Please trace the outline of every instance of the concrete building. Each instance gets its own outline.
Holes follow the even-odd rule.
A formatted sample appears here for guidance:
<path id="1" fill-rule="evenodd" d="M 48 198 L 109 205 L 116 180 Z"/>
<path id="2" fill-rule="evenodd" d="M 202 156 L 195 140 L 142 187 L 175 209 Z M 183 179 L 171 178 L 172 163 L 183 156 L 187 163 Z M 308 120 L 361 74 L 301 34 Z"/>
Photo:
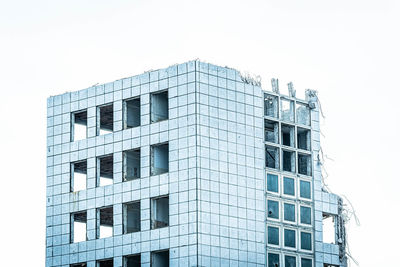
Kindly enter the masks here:
<path id="1" fill-rule="evenodd" d="M 273 91 L 268 92 L 261 89 L 259 82 L 232 69 L 195 61 L 185 63 L 77 91 L 47 98 L 47 171 L 46 266 L 83 266 L 98 267 L 119 266 L 292 266 L 307 267 L 346 266 L 344 222 L 341 213 L 341 198 L 323 191 L 321 183 L 319 116 L 318 100 L 314 91 L 306 90 L 306 100 L 297 99 L 290 85 L 290 96 L 280 95 L 277 80 L 273 80 Z M 331 222 L 331 243 L 324 243 L 325 235 L 323 221 Z"/>

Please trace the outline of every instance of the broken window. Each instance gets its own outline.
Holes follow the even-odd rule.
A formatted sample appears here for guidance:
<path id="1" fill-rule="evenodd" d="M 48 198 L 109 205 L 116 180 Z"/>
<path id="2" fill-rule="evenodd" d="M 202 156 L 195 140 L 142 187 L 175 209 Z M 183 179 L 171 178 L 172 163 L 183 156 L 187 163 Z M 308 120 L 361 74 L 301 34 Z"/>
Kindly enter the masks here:
<path id="1" fill-rule="evenodd" d="M 168 143 L 166 144 L 151 145 L 151 175 L 158 175 L 169 172 L 169 148 Z"/>
<path id="2" fill-rule="evenodd" d="M 297 147 L 300 149 L 307 150 L 311 150 L 311 131 L 303 128 L 297 127 Z"/>
<path id="3" fill-rule="evenodd" d="M 274 143 L 278 143 L 279 136 L 278 133 L 279 133 L 278 128 L 278 122 L 273 121 L 269 120 L 265 120 L 265 126 L 264 124 L 265 130 L 265 141 Z"/>
<path id="4" fill-rule="evenodd" d="M 310 124 L 310 110 L 306 104 L 298 103 L 297 101 L 296 106 L 296 122 L 300 124 L 309 126 Z"/>
<path id="5" fill-rule="evenodd" d="M 152 123 L 157 122 L 168 119 L 168 111 L 169 113 L 168 106 L 168 91 L 163 91 L 165 92 L 152 93 L 150 97 L 151 97 L 151 121 Z"/>
<path id="6" fill-rule="evenodd" d="M 276 175 L 271 174 L 267 174 L 267 191 L 278 193 L 278 176 Z"/>
<path id="7" fill-rule="evenodd" d="M 294 122 L 294 102 L 283 98 L 281 98 L 281 119 L 285 121 Z"/>
<path id="8" fill-rule="evenodd" d="M 295 180 L 293 178 L 285 177 L 283 179 L 283 193 L 286 195 L 294 196 L 295 194 Z"/>
<path id="9" fill-rule="evenodd" d="M 295 206 L 294 204 L 284 203 L 284 220 L 286 221 L 295 222 L 296 215 L 295 210 Z"/>
<path id="10" fill-rule="evenodd" d="M 301 249 L 304 250 L 312 250 L 312 244 L 311 237 L 311 233 L 305 232 L 301 232 L 300 236 L 301 242 Z"/>
<path id="11" fill-rule="evenodd" d="M 140 149 L 138 149 L 134 150 L 124 151 L 123 158 L 124 173 L 123 171 L 125 181 L 129 181 L 135 179 L 140 178 L 140 170 L 141 166 L 140 161 L 141 160 L 140 155 Z"/>
<path id="12" fill-rule="evenodd" d="M 280 255 L 275 253 L 268 253 L 268 267 L 279 267 L 280 265 Z"/>
<path id="13" fill-rule="evenodd" d="M 101 208 L 97 209 L 97 238 L 102 238 L 111 237 L 113 234 L 113 206 L 109 207 Z"/>
<path id="14" fill-rule="evenodd" d="M 323 233 L 322 231 L 323 237 L 323 242 L 326 243 L 330 243 L 334 244 L 336 243 L 335 236 L 336 236 L 335 229 L 335 216 L 331 214 L 325 213 L 323 213 L 323 222 L 322 220 L 323 226 Z"/>
<path id="15" fill-rule="evenodd" d="M 296 257 L 294 256 L 285 255 L 285 267 L 296 267 Z"/>
<path id="16" fill-rule="evenodd" d="M 141 267 L 141 255 L 139 254 L 135 255 L 124 256 L 124 267 Z"/>
<path id="17" fill-rule="evenodd" d="M 283 170 L 286 171 L 291 172 L 295 172 L 295 152 L 286 150 L 282 150 L 282 158 Z"/>
<path id="18" fill-rule="evenodd" d="M 169 250 L 166 250 L 162 251 L 157 251 L 151 252 L 151 267 L 169 267 Z"/>
<path id="19" fill-rule="evenodd" d="M 301 258 L 301 267 L 313 267 L 312 263 L 312 259 L 306 258 Z"/>
<path id="20" fill-rule="evenodd" d="M 96 267 L 113 267 L 113 259 L 108 259 L 104 260 L 100 260 L 96 262 Z"/>
<path id="21" fill-rule="evenodd" d="M 140 126 L 141 122 L 140 103 L 140 98 L 134 98 L 136 99 L 132 99 L 124 101 L 124 129 L 132 128 L 135 127 Z"/>
<path id="22" fill-rule="evenodd" d="M 295 146 L 294 143 L 295 143 L 294 136 L 294 127 L 289 125 L 283 124 L 282 123 L 281 127 L 282 145 L 293 147 Z"/>
<path id="23" fill-rule="evenodd" d="M 97 174 L 98 179 L 97 182 L 98 186 L 104 186 L 109 185 L 113 183 L 113 154 L 97 158 L 97 170 L 98 176 Z"/>
<path id="24" fill-rule="evenodd" d="M 295 248 L 296 246 L 296 231 L 294 230 L 288 229 L 284 229 L 284 246 L 286 247 Z"/>
<path id="25" fill-rule="evenodd" d="M 113 121 L 114 123 L 113 116 L 113 104 L 112 104 L 107 105 L 98 107 L 97 112 L 97 135 L 101 135 L 111 133 L 113 132 Z"/>
<path id="26" fill-rule="evenodd" d="M 87 267 L 87 263 L 85 262 L 86 263 L 81 263 L 71 264 L 70 267 Z"/>
<path id="27" fill-rule="evenodd" d="M 168 196 L 164 196 L 166 197 L 160 197 L 151 199 L 151 229 L 155 229 L 165 227 L 169 225 L 169 200 Z"/>
<path id="28" fill-rule="evenodd" d="M 311 157 L 310 155 L 298 153 L 298 173 L 301 174 L 311 176 Z"/>
<path id="29" fill-rule="evenodd" d="M 279 202 L 271 200 L 268 200 L 268 217 L 271 218 L 275 219 L 279 219 Z"/>
<path id="30" fill-rule="evenodd" d="M 74 192 L 86 189 L 87 173 L 87 159 L 83 161 L 75 162 L 71 164 L 71 178 L 70 180 L 71 192 Z"/>
<path id="31" fill-rule="evenodd" d="M 268 244 L 277 245 L 279 246 L 279 229 L 278 227 L 268 226 Z"/>
<path id="32" fill-rule="evenodd" d="M 87 110 L 83 111 L 72 113 L 71 122 L 71 141 L 75 141 L 85 139 L 87 138 Z"/>
<path id="33" fill-rule="evenodd" d="M 70 236 L 71 243 L 75 243 L 85 241 L 87 240 L 87 212 L 85 211 L 81 211 L 83 212 L 79 212 L 71 214 L 71 222 L 70 226 L 71 228 L 71 232 L 70 230 L 71 238 Z"/>
<path id="34" fill-rule="evenodd" d="M 276 118 L 278 117 L 278 97 L 276 96 L 265 94 L 264 96 L 264 100 L 265 116 L 268 116 Z"/>
<path id="35" fill-rule="evenodd" d="M 304 206 L 300 206 L 300 223 L 305 224 L 311 225 L 311 208 L 309 207 Z"/>
<path id="36" fill-rule="evenodd" d="M 311 183 L 307 181 L 301 180 L 300 181 L 300 197 L 302 198 L 311 199 Z"/>
<path id="37" fill-rule="evenodd" d="M 139 200 L 138 202 L 136 202 L 124 204 L 123 209 L 123 214 L 124 214 L 123 218 L 124 234 L 126 234 L 140 231 L 141 227 L 140 205 L 140 204 Z"/>
<path id="38" fill-rule="evenodd" d="M 266 146 L 266 167 L 270 168 L 279 169 L 279 149 L 275 147 L 270 146 Z"/>

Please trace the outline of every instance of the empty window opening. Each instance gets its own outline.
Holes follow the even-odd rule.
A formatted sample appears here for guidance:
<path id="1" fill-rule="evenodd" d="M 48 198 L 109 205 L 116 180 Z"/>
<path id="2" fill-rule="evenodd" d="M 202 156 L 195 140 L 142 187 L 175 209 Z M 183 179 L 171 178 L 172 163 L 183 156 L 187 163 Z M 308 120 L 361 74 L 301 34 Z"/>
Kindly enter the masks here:
<path id="1" fill-rule="evenodd" d="M 312 263 L 312 259 L 305 258 L 301 258 L 301 267 L 313 267 Z"/>
<path id="2" fill-rule="evenodd" d="M 270 168 L 279 169 L 279 149 L 275 147 L 270 146 L 266 146 L 266 167 Z"/>
<path id="3" fill-rule="evenodd" d="M 162 197 L 156 198 L 151 199 L 151 229 L 155 229 L 165 227 L 169 225 L 169 199 L 167 195 L 166 197 Z"/>
<path id="4" fill-rule="evenodd" d="M 296 215 L 295 210 L 295 206 L 294 204 L 284 203 L 284 220 L 286 221 L 295 222 Z"/>
<path id="5" fill-rule="evenodd" d="M 141 267 L 141 255 L 139 254 L 135 255 L 124 256 L 124 267 Z"/>
<path id="6" fill-rule="evenodd" d="M 294 105 L 293 101 L 281 98 L 281 119 L 285 121 L 293 122 L 294 120 Z"/>
<path id="7" fill-rule="evenodd" d="M 71 214 L 71 223 L 70 225 L 71 229 L 70 234 L 71 232 L 71 243 L 75 243 L 85 241 L 87 240 L 87 213 L 88 212 L 84 211 L 83 212 L 79 212 Z"/>
<path id="8" fill-rule="evenodd" d="M 124 165 L 124 179 L 125 181 L 129 181 L 135 179 L 140 178 L 140 170 L 141 166 L 140 161 L 141 160 L 140 155 L 140 149 L 138 149 L 134 150 L 124 151 L 123 163 Z"/>
<path id="9" fill-rule="evenodd" d="M 284 229 L 284 246 L 286 247 L 295 248 L 296 246 L 296 230 Z"/>
<path id="10" fill-rule="evenodd" d="M 159 144 L 157 145 L 152 145 L 151 148 L 151 175 L 158 175 L 169 172 L 169 148 L 168 144 Z"/>
<path id="11" fill-rule="evenodd" d="M 311 208 L 309 207 L 304 206 L 300 206 L 300 223 L 305 224 L 311 225 Z"/>
<path id="12" fill-rule="evenodd" d="M 113 234 L 113 207 L 105 207 L 107 208 L 103 208 L 97 209 L 97 238 L 102 238 L 111 237 Z"/>
<path id="13" fill-rule="evenodd" d="M 307 181 L 300 180 L 300 197 L 302 198 L 311 199 L 311 183 Z"/>
<path id="14" fill-rule="evenodd" d="M 309 126 L 310 124 L 310 110 L 306 104 L 296 103 L 296 122 L 300 124 Z"/>
<path id="15" fill-rule="evenodd" d="M 98 186 L 104 186 L 109 185 L 113 183 L 113 154 L 106 156 L 98 158 L 97 161 L 98 183 L 97 181 Z"/>
<path id="16" fill-rule="evenodd" d="M 279 228 L 277 227 L 268 226 L 268 244 L 277 245 L 279 246 Z"/>
<path id="17" fill-rule="evenodd" d="M 97 120 L 98 130 L 97 134 L 100 135 L 111 133 L 113 132 L 113 104 L 109 104 L 111 105 L 102 106 L 98 108 L 98 113 Z"/>
<path id="18" fill-rule="evenodd" d="M 113 267 L 113 259 L 108 259 L 106 260 L 102 260 L 95 262 L 98 264 L 96 264 L 97 266 L 95 267 Z"/>
<path id="19" fill-rule="evenodd" d="M 294 196 L 295 194 L 295 180 L 293 178 L 285 177 L 283 179 L 283 193 L 286 195 Z"/>
<path id="20" fill-rule="evenodd" d="M 71 141 L 75 141 L 85 139 L 87 138 L 87 110 L 83 111 L 72 113 L 72 115 L 71 122 L 72 120 L 71 129 Z"/>
<path id="21" fill-rule="evenodd" d="M 70 182 L 71 188 L 71 192 L 74 192 L 86 189 L 87 177 L 87 159 L 83 161 L 75 162 L 71 164 L 71 178 Z"/>
<path id="22" fill-rule="evenodd" d="M 87 263 L 85 262 L 86 263 L 81 263 L 71 264 L 70 267 L 87 267 Z"/>
<path id="23" fill-rule="evenodd" d="M 273 121 L 269 120 L 265 120 L 265 125 L 264 123 L 265 131 L 265 141 L 274 143 L 278 143 L 279 136 L 278 123 L 278 122 Z"/>
<path id="24" fill-rule="evenodd" d="M 164 92 L 155 93 L 151 94 L 151 121 L 152 123 L 168 119 L 168 91 L 164 91 Z"/>
<path id="25" fill-rule="evenodd" d="M 269 95 L 265 94 L 264 99 L 265 116 L 268 116 L 276 118 L 278 117 L 278 98 L 277 96 Z"/>
<path id="26" fill-rule="evenodd" d="M 271 174 L 267 174 L 267 191 L 278 193 L 278 176 L 276 175 Z"/>
<path id="27" fill-rule="evenodd" d="M 311 144 L 310 146 L 311 140 L 311 134 L 310 130 L 305 129 L 298 127 L 297 130 L 297 145 L 299 149 L 307 150 L 311 150 Z"/>
<path id="28" fill-rule="evenodd" d="M 140 98 L 136 98 L 134 99 L 128 100 L 124 102 L 124 119 L 125 117 L 124 123 L 125 129 L 140 126 L 141 121 L 140 104 Z"/>
<path id="29" fill-rule="evenodd" d="M 306 250 L 312 250 L 312 244 L 311 237 L 311 233 L 305 232 L 301 232 L 300 236 L 301 240 L 301 249 Z"/>
<path id="30" fill-rule="evenodd" d="M 323 267 L 339 267 L 339 265 L 329 264 L 324 263 Z"/>
<path id="31" fill-rule="evenodd" d="M 151 266 L 154 267 L 169 267 L 169 250 L 167 250 L 163 251 L 151 252 Z"/>
<path id="32" fill-rule="evenodd" d="M 282 150 L 282 158 L 283 170 L 286 171 L 291 172 L 295 172 L 295 152 L 292 151 Z"/>
<path id="33" fill-rule="evenodd" d="M 124 234 L 140 231 L 141 227 L 140 206 L 140 202 L 132 202 L 134 203 L 130 203 L 124 204 L 123 209 L 124 219 L 123 223 L 124 229 Z"/>
<path id="34" fill-rule="evenodd" d="M 280 258 L 279 254 L 272 253 L 268 253 L 268 267 L 279 267 L 280 265 Z"/>
<path id="35" fill-rule="evenodd" d="M 304 154 L 298 153 L 298 173 L 301 174 L 310 176 L 311 174 L 311 157 L 310 155 L 306 155 Z"/>
<path id="36" fill-rule="evenodd" d="M 294 136 L 294 132 L 295 130 L 293 126 L 282 124 L 281 127 L 282 145 L 293 147 L 295 146 L 294 143 L 295 143 Z"/>
<path id="37" fill-rule="evenodd" d="M 271 218 L 275 219 L 279 219 L 279 202 L 271 200 L 268 200 L 268 217 Z"/>
<path id="38" fill-rule="evenodd" d="M 323 233 L 322 231 L 323 238 L 323 242 L 326 243 L 330 243 L 335 244 L 336 242 L 335 238 L 336 234 L 335 227 L 335 216 L 331 214 L 323 213 L 323 222 L 322 220 L 323 226 Z"/>
<path id="39" fill-rule="evenodd" d="M 296 258 L 295 256 L 291 256 L 285 255 L 285 267 L 296 267 Z"/>

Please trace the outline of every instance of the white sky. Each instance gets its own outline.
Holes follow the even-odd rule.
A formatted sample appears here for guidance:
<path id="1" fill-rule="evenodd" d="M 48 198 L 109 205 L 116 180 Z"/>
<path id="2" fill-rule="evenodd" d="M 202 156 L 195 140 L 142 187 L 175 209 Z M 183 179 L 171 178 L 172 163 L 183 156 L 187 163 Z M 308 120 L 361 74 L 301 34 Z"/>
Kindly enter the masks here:
<path id="1" fill-rule="evenodd" d="M 270 88 L 270 78 L 280 78 L 281 91 L 286 91 L 285 84 L 291 80 L 301 97 L 306 88 L 318 89 L 326 119 L 322 124 L 323 138 L 322 143 L 324 153 L 335 160 L 325 164 L 329 174 L 327 182 L 334 192 L 345 194 L 352 202 L 361 221 L 360 228 L 351 223 L 348 230 L 352 255 L 360 262 L 360 266 L 396 266 L 400 235 L 398 228 L 400 199 L 398 167 L 399 147 L 399 84 L 397 80 L 400 70 L 399 5 L 394 0 L 366 1 L 277 0 L 273 1 L 175 1 L 75 1 L 16 1 L 0 0 L 0 128 L 1 206 L 0 237 L 2 241 L 2 265 L 33 266 L 45 266 L 45 212 L 46 100 L 48 96 L 86 88 L 96 83 L 102 83 L 198 58 L 212 63 L 258 74 L 263 77 L 263 88 Z"/>

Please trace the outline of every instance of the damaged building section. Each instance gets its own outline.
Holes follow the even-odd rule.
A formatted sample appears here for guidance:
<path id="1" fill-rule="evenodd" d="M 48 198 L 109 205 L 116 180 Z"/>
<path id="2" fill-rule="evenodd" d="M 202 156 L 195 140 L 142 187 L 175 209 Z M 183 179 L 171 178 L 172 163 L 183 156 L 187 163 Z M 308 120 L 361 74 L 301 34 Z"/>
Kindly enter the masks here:
<path id="1" fill-rule="evenodd" d="M 108 104 L 110 105 L 106 105 L 98 107 L 97 114 L 98 123 L 96 124 L 98 125 L 97 132 L 98 135 L 102 135 L 110 133 L 114 132 L 113 131 L 114 117 L 113 108 L 113 104 Z"/>
<path id="2" fill-rule="evenodd" d="M 113 234 L 113 208 L 112 206 L 110 207 L 106 207 L 97 209 L 97 228 L 96 226 L 97 232 L 97 238 L 102 238 L 111 237 Z"/>
<path id="3" fill-rule="evenodd" d="M 141 118 L 140 101 L 140 97 L 136 97 L 138 98 L 135 98 L 124 101 L 124 107 L 123 105 L 124 111 L 124 129 L 127 129 L 137 127 L 141 125 Z"/>
<path id="4" fill-rule="evenodd" d="M 98 186 L 102 186 L 111 185 L 113 182 L 113 177 L 114 173 L 113 168 L 114 165 L 113 160 L 113 154 L 97 158 L 97 184 Z"/>
<path id="5" fill-rule="evenodd" d="M 160 197 L 151 199 L 151 229 L 155 229 L 165 227 L 169 225 L 169 198 L 170 197 L 166 196 L 164 197 Z"/>

